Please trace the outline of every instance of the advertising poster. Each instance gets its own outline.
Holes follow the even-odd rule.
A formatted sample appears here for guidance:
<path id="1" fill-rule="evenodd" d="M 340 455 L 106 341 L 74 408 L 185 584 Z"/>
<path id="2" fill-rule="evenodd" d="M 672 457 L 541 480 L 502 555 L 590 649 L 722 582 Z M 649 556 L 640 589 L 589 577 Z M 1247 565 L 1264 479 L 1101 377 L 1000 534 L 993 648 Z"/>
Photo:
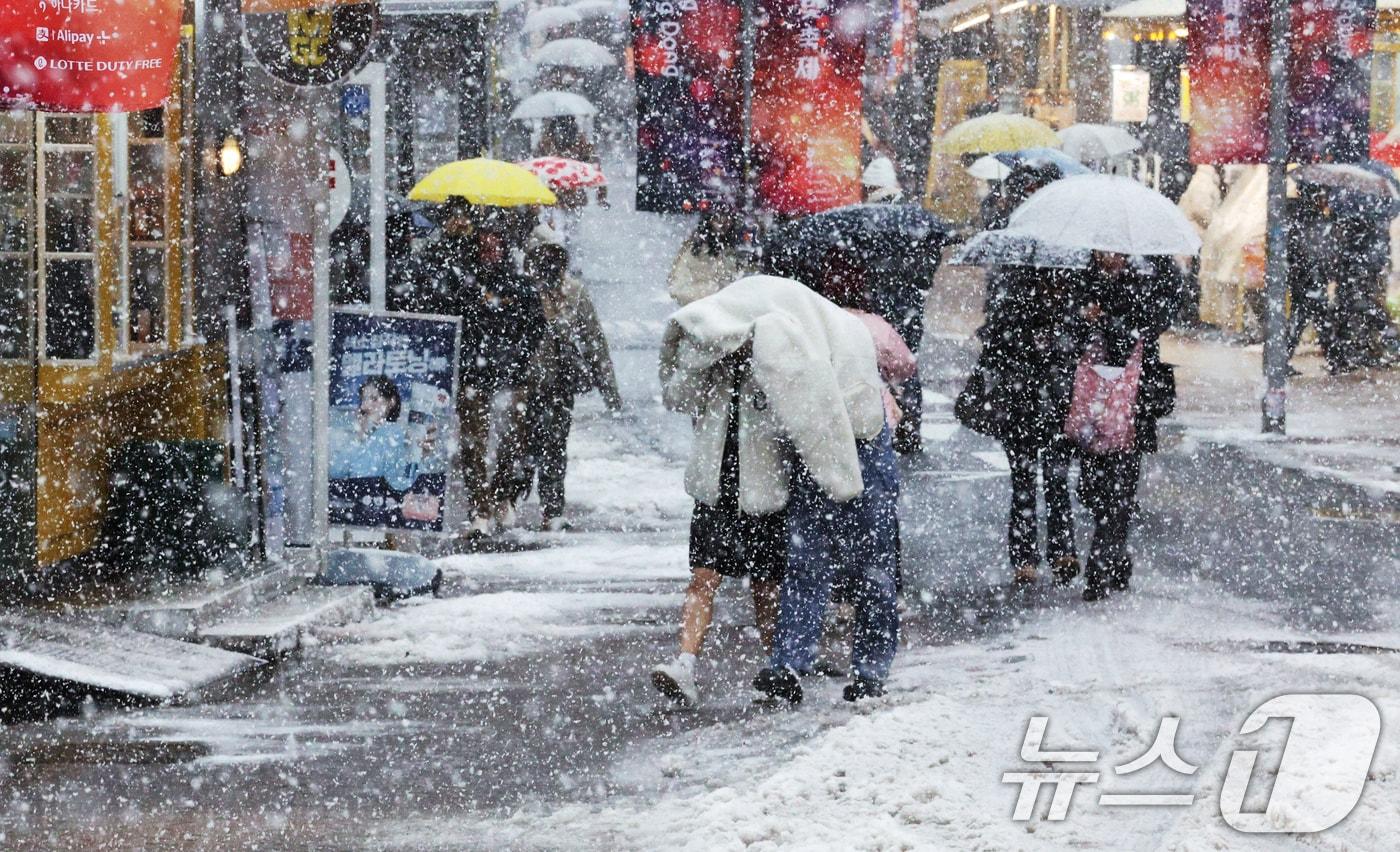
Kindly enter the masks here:
<path id="1" fill-rule="evenodd" d="M 445 512 L 448 461 L 455 434 L 454 406 L 460 319 L 445 317 L 338 309 L 332 312 L 330 338 L 329 522 L 333 526 L 442 532 Z"/>
<path id="2" fill-rule="evenodd" d="M 860 137 L 867 9 L 852 0 L 761 0 L 757 31 L 752 118 L 757 174 L 757 194 L 763 206 L 781 215 L 806 214 L 860 201 Z"/>
<path id="3" fill-rule="evenodd" d="M 737 200 L 742 179 L 743 91 L 740 39 L 741 7 L 737 0 L 633 0 L 633 60 L 636 72 L 638 123 L 638 170 L 637 209 L 654 212 L 680 212 L 704 199 Z"/>
<path id="4" fill-rule="evenodd" d="M 0 106 L 32 108 L 60 112 L 132 112 L 161 106 L 171 92 L 182 13 L 182 0 L 5 0 L 0 5 Z"/>
<path id="5" fill-rule="evenodd" d="M 1375 0 L 1315 0 L 1292 4 L 1292 37 L 1290 41 L 1290 139 L 1295 162 L 1360 162 L 1369 159 L 1371 80 L 1371 57 L 1375 15 Z"/>

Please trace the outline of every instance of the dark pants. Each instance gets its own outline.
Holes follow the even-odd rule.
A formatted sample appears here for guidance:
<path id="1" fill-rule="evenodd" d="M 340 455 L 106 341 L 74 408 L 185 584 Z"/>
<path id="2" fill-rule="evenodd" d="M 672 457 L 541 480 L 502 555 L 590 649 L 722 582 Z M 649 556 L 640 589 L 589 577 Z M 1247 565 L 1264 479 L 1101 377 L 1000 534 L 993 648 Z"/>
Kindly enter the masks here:
<path id="1" fill-rule="evenodd" d="M 565 480 L 567 469 L 567 443 L 571 429 L 574 398 L 572 393 L 542 389 L 537 399 L 530 402 L 530 444 L 534 460 L 534 468 L 538 478 L 538 495 L 542 515 L 546 521 L 563 515 L 565 499 Z"/>
<path id="2" fill-rule="evenodd" d="M 900 286 L 880 289 L 876 296 L 877 313 L 892 325 L 917 359 L 923 336 L 926 293 L 901 281 Z M 917 451 L 921 444 L 922 408 L 922 386 L 918 371 L 896 390 L 896 399 L 904 416 L 896 428 L 893 439 L 894 448 L 900 453 Z"/>
<path id="3" fill-rule="evenodd" d="M 789 548 L 771 659 L 771 667 L 808 673 L 815 662 L 825 613 L 835 579 L 845 576 L 855 609 L 851 666 L 858 676 L 879 680 L 886 679 L 897 648 L 899 623 L 895 584 L 897 528 L 898 472 L 887 429 L 875 440 L 857 443 L 865 486 L 862 495 L 840 504 L 826 495 L 801 465 L 793 474 L 788 512 Z"/>
<path id="4" fill-rule="evenodd" d="M 1288 350 L 1290 358 L 1295 351 L 1306 327 L 1310 323 L 1315 327 L 1320 345 L 1326 357 L 1331 361 L 1333 346 L 1333 313 L 1329 304 L 1325 287 L 1312 285 L 1310 281 L 1308 286 L 1290 288 L 1291 312 L 1288 341 Z"/>
<path id="5" fill-rule="evenodd" d="M 1080 499 L 1093 515 L 1095 527 L 1086 567 L 1086 583 L 1090 586 L 1117 585 L 1125 587 L 1132 573 L 1132 564 L 1128 546 L 1130 526 L 1137 509 L 1136 494 L 1141 464 L 1141 453 L 1127 452 L 1102 455 L 1084 454 L 1081 458 L 1079 488 Z"/>
<path id="6" fill-rule="evenodd" d="M 1048 562 L 1053 563 L 1062 558 L 1076 556 L 1073 513 L 1068 478 L 1073 452 L 1068 441 L 1058 440 L 1047 447 L 1039 449 L 1008 444 L 1004 447 L 1010 465 L 1012 498 L 1008 527 L 1008 552 L 1013 570 L 1024 565 L 1035 565 L 1039 562 L 1037 510 L 1039 492 L 1037 474 L 1043 479 L 1046 507 L 1046 554 Z"/>

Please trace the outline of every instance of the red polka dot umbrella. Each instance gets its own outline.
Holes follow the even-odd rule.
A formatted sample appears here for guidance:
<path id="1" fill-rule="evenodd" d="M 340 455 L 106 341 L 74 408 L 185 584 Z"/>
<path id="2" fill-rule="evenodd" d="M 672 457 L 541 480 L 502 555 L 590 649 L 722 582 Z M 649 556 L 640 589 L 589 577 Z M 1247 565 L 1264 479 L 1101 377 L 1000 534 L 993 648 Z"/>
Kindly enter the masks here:
<path id="1" fill-rule="evenodd" d="M 555 157 L 541 157 L 521 162 L 520 165 L 531 171 L 553 189 L 564 190 L 601 186 L 607 183 L 605 176 L 598 166 L 577 160 Z"/>

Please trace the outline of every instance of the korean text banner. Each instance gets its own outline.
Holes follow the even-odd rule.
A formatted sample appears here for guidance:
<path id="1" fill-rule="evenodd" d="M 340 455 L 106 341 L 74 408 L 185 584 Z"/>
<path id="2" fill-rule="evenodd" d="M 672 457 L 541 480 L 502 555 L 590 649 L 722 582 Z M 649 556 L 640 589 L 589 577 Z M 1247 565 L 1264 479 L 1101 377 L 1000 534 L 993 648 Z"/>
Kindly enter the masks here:
<path id="1" fill-rule="evenodd" d="M 1264 162 L 1267 158 L 1269 77 L 1268 70 L 1270 20 L 1269 0 L 1201 0 L 1188 4 L 1188 57 L 1192 107 L 1190 151 L 1191 162 L 1212 164 Z"/>
<path id="2" fill-rule="evenodd" d="M 855 0 L 762 0 L 756 44 L 752 122 L 759 198 L 765 207 L 784 215 L 811 213 L 860 201 L 860 139 L 867 8 Z"/>
<path id="3" fill-rule="evenodd" d="M 161 105 L 171 92 L 182 11 L 182 0 L 7 0 L 0 4 L 0 105 L 68 112 L 140 111 Z"/>
<path id="4" fill-rule="evenodd" d="M 329 472 L 329 519 L 332 526 L 443 531 L 448 460 L 455 431 L 454 407 L 460 320 L 450 317 L 334 311 L 331 322 Z"/>
<path id="5" fill-rule="evenodd" d="M 1289 74 L 1290 95 L 1289 134 L 1294 162 L 1361 162 L 1369 159 L 1370 93 L 1370 64 L 1375 14 L 1375 0 L 1313 0 L 1292 3 Z"/>
<path id="6" fill-rule="evenodd" d="M 743 92 L 740 58 L 741 6 L 736 0 L 633 0 L 633 58 L 636 74 L 638 122 L 638 209 L 655 212 L 679 212 L 704 200 L 737 201 L 742 178 Z"/>

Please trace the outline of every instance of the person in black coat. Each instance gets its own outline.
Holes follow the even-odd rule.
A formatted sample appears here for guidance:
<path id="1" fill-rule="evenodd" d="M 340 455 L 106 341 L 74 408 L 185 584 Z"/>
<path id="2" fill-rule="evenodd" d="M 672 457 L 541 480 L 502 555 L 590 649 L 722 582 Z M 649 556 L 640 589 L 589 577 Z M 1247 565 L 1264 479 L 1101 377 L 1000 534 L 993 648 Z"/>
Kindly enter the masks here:
<path id="1" fill-rule="evenodd" d="M 460 462 L 464 483 L 471 494 L 475 516 L 469 534 L 489 534 L 509 518 L 511 502 L 518 492 L 525 430 L 519 414 L 529 382 L 529 368 L 546 326 L 540 296 L 532 281 L 518 269 L 509 246 L 521 228 L 512 212 L 454 204 L 449 207 L 441 238 L 414 256 L 407 279 L 391 291 L 390 309 L 460 317 L 462 321 L 459 388 L 457 406 L 461 435 Z M 506 422 L 499 440 L 495 475 L 488 476 L 487 464 L 492 400 L 498 392 L 511 395 Z"/>
<path id="2" fill-rule="evenodd" d="M 1016 583 L 1027 584 L 1036 581 L 1039 564 L 1037 509 L 1039 475 L 1043 481 L 1047 514 L 1046 559 L 1057 583 L 1067 583 L 1079 573 L 1068 474 L 1074 451 L 1062 432 L 1073 374 L 1073 340 L 1066 335 L 1076 277 L 1075 272 L 1009 266 L 1000 270 L 998 286 L 987 303 L 985 324 L 976 333 L 983 346 L 975 370 L 957 403 L 956 412 L 963 424 L 996 438 L 1003 446 L 1010 464 L 1012 493 L 1007 543 L 1010 562 Z"/>
<path id="3" fill-rule="evenodd" d="M 1081 502 L 1092 512 L 1095 525 L 1093 540 L 1087 559 L 1084 600 L 1096 601 L 1115 591 L 1127 591 L 1133 568 L 1128 546 L 1130 526 L 1137 509 L 1136 496 L 1143 454 L 1158 450 L 1157 420 L 1171 412 L 1175 403 L 1175 384 L 1170 368 L 1161 361 L 1159 339 L 1177 313 L 1181 295 L 1171 258 L 1151 258 L 1152 273 L 1138 270 L 1126 256 L 1095 251 L 1090 268 L 1077 292 L 1077 304 L 1066 327 L 1076 365 L 1086 351 L 1098 354 L 1106 366 L 1125 367 L 1141 344 L 1141 376 L 1135 407 L 1135 433 L 1133 450 L 1099 454 L 1082 451 L 1079 490 Z"/>

